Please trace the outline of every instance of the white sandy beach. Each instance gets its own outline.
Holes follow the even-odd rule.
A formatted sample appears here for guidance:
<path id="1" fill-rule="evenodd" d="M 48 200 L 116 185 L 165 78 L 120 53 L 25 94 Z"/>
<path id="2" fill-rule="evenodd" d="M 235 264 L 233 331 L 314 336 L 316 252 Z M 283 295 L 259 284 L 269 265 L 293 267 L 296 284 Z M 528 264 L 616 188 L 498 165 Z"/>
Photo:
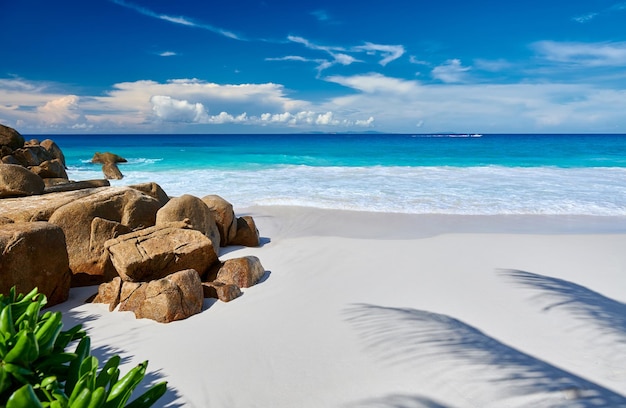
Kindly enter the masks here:
<path id="1" fill-rule="evenodd" d="M 66 310 L 66 328 L 80 321 L 89 332 L 95 354 L 104 357 L 120 352 L 128 367 L 149 359 L 149 380 L 168 380 L 169 391 L 158 406 L 233 408 L 356 407 L 376 408 L 543 407 L 626 407 L 626 222 L 624 218 L 516 216 L 439 216 L 349 212 L 285 207 L 259 207 L 236 212 L 254 216 L 264 242 L 261 248 L 224 248 L 220 259 L 251 255 L 258 256 L 267 271 L 264 281 L 229 303 L 206 301 L 203 312 L 184 321 L 165 324 L 135 319 L 131 312 L 108 312 L 106 305 L 81 303 L 97 288 L 72 289 L 71 300 L 55 309 Z"/>

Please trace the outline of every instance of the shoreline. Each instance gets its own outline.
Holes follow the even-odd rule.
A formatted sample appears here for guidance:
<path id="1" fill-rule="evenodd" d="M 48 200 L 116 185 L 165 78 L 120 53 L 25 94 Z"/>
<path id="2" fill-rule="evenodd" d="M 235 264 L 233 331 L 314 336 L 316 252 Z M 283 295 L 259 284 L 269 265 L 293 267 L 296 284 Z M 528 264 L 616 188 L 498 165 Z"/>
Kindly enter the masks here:
<path id="1" fill-rule="evenodd" d="M 626 313 L 626 282 L 623 278 L 626 266 L 626 218 L 539 216 L 450 216 L 355 212 L 296 207 L 250 207 L 235 210 L 238 215 L 253 215 L 263 241 L 260 248 L 225 248 L 219 259 L 251 255 L 259 256 L 267 272 L 265 280 L 228 304 L 206 300 L 202 313 L 166 326 L 122 312 L 111 313 L 102 305 L 81 303 L 93 287 L 73 289 L 70 302 L 59 306 L 68 312 L 66 326 L 83 323 L 98 354 L 119 352 L 127 365 L 149 359 L 148 378 L 169 380 L 169 390 L 159 406 L 184 407 L 370 408 L 400 406 L 495 407 L 561 406 L 571 399 L 592 399 L 606 406 L 626 406 L 626 329 L 623 317 Z"/>

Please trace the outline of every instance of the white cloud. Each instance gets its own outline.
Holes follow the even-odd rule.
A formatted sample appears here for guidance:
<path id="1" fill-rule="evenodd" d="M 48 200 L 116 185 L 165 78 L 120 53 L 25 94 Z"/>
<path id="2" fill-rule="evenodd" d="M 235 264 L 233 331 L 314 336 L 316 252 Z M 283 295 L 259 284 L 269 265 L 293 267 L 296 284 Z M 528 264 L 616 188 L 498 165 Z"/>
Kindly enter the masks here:
<path id="1" fill-rule="evenodd" d="M 245 40 L 245 39 L 230 31 L 207 24 L 195 22 L 190 18 L 183 16 L 172 16 L 158 13 L 147 8 L 122 0 L 110 0 L 114 3 L 121 6 L 135 11 L 143 15 L 176 24 L 206 30 L 236 40 Z"/>
<path id="2" fill-rule="evenodd" d="M 160 56 L 165 57 L 176 56 L 177 54 L 177 53 L 170 51 L 166 51 L 158 54 Z"/>
<path id="3" fill-rule="evenodd" d="M 204 107 L 201 103 L 191 103 L 185 100 L 181 100 L 175 99 L 169 96 L 156 95 L 149 99 L 152 105 L 152 109 L 157 117 L 163 121 L 174 122 L 205 123 L 208 119 L 207 113 Z"/>
<path id="4" fill-rule="evenodd" d="M 626 42 L 600 43 L 560 42 L 552 41 L 540 41 L 532 44 L 531 47 L 543 58 L 549 61 L 585 67 L 620 67 L 626 65 Z"/>
<path id="5" fill-rule="evenodd" d="M 326 81 L 337 83 L 341 85 L 356 89 L 366 93 L 380 93 L 405 94 L 419 91 L 419 83 L 416 81 L 407 80 L 396 78 L 388 77 L 378 73 L 370 73 L 370 74 L 347 76 L 331 76 L 324 78 Z"/>
<path id="6" fill-rule="evenodd" d="M 381 53 L 383 57 L 379 62 L 380 65 L 385 66 L 389 63 L 401 57 L 405 52 L 405 48 L 401 45 L 390 45 L 374 44 L 366 41 L 365 45 L 359 46 L 352 48 L 356 51 L 359 51 L 374 54 Z"/>
<path id="7" fill-rule="evenodd" d="M 40 113 L 40 117 L 45 123 L 54 125 L 71 122 L 72 123 L 80 119 L 82 113 L 79 107 L 79 97 L 75 95 L 69 95 L 48 101 L 46 104 L 37 108 L 37 112 Z"/>
<path id="8" fill-rule="evenodd" d="M 450 59 L 452 60 L 447 60 L 445 64 L 435 67 L 431 72 L 431 74 L 434 78 L 446 83 L 455 83 L 464 82 L 466 79 L 466 73 L 471 68 L 462 66 L 460 59 Z"/>

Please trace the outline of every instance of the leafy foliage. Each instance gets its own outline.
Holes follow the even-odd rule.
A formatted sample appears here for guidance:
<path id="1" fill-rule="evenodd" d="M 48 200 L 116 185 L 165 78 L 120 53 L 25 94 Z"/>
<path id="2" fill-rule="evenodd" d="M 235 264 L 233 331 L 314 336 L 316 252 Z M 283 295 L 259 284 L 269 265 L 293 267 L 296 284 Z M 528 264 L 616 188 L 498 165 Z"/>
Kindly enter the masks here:
<path id="1" fill-rule="evenodd" d="M 63 332 L 62 312 L 40 312 L 47 302 L 45 295 L 39 294 L 36 288 L 26 295 L 16 293 L 13 287 L 8 295 L 0 295 L 0 407 L 13 408 L 29 407 L 70 408 L 122 408 L 144 408 L 152 406 L 166 391 L 166 381 L 155 384 L 143 394 L 127 405 L 132 393 L 145 376 L 148 362 L 142 362 L 121 378 L 119 369 L 120 359 L 119 355 L 112 356 L 100 370 L 97 358 L 91 355 L 90 339 L 79 325 Z M 78 342 L 74 352 L 67 352 L 68 345 Z"/>

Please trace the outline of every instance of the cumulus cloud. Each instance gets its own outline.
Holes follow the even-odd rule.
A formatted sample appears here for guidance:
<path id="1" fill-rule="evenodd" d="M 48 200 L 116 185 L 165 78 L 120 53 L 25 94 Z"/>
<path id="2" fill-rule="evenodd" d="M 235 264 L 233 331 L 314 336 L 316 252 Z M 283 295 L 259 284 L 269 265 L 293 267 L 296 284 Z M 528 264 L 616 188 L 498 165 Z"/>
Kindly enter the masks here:
<path id="1" fill-rule="evenodd" d="M 48 101 L 45 105 L 38 107 L 36 111 L 40 114 L 40 118 L 45 122 L 49 124 L 60 124 L 70 122 L 75 122 L 80 119 L 82 113 L 79 107 L 79 97 L 75 95 L 69 95 Z"/>
<path id="2" fill-rule="evenodd" d="M 464 82 L 466 79 L 466 73 L 471 69 L 468 67 L 464 67 L 459 59 L 452 59 L 445 62 L 445 63 L 434 68 L 431 72 L 431 74 L 434 78 L 446 83 L 455 83 Z"/>
<path id="3" fill-rule="evenodd" d="M 175 122 L 202 123 L 208 120 L 207 112 L 201 103 L 191 103 L 185 100 L 181 100 L 175 99 L 169 96 L 159 95 L 155 95 L 150 100 L 153 111 L 158 118 L 164 121 Z"/>
<path id="4" fill-rule="evenodd" d="M 532 44 L 531 46 L 540 56 L 548 61 L 585 67 L 616 67 L 626 65 L 626 42 L 598 43 L 565 42 L 547 41 L 540 41 Z"/>

